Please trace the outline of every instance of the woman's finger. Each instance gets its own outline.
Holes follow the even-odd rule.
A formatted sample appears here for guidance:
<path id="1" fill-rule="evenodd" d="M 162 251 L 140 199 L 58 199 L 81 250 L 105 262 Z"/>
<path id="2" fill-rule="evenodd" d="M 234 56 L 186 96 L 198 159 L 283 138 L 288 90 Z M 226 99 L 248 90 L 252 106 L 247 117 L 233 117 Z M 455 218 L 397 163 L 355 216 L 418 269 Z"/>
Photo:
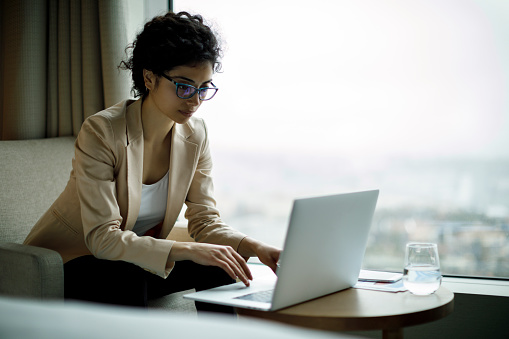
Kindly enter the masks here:
<path id="1" fill-rule="evenodd" d="M 241 261 L 239 261 L 235 255 L 236 251 L 232 253 L 231 252 L 229 257 L 228 255 L 225 259 L 233 270 L 238 278 L 247 286 L 249 286 L 250 275 L 250 272 L 243 269 L 242 262 L 245 261 L 241 258 L 240 257 Z"/>
<path id="2" fill-rule="evenodd" d="M 252 280 L 253 278 L 252 274 L 246 261 L 245 260 L 240 254 L 235 251 L 233 251 L 233 255 L 235 258 L 240 267 L 239 267 L 246 275 L 249 280 Z"/>
<path id="3" fill-rule="evenodd" d="M 194 243 L 191 245 L 194 250 L 187 253 L 191 254 L 191 257 L 186 257 L 200 264 L 205 265 L 216 266 L 222 268 L 233 280 L 238 278 L 247 286 L 249 286 L 249 280 L 252 280 L 252 275 L 246 262 L 232 247 L 200 243 Z M 186 258 L 183 255 L 182 258 Z"/>
<path id="4" fill-rule="evenodd" d="M 221 247 L 216 249 L 218 250 L 213 252 L 216 261 L 215 265 L 220 267 L 227 272 L 232 279 L 238 278 L 247 286 L 249 286 L 249 280 L 245 270 L 243 270 L 241 265 L 235 256 L 236 252 L 230 247 Z M 241 257 L 239 258 L 243 261 Z"/>
<path id="5" fill-rule="evenodd" d="M 216 264 L 212 266 L 216 266 L 224 270 L 231 278 L 235 280 L 237 277 L 237 275 L 230 265 L 225 261 L 221 260 L 217 260 Z"/>

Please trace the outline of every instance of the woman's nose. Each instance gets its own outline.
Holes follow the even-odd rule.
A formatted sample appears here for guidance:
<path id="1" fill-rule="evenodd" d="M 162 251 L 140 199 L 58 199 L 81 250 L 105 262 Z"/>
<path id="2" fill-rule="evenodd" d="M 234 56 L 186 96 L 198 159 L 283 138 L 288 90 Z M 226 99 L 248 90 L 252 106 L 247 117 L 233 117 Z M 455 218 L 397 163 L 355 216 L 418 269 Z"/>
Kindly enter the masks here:
<path id="1" fill-rule="evenodd" d="M 190 98 L 186 100 L 190 101 L 193 105 L 194 106 L 199 106 L 201 103 L 201 101 L 199 97 L 200 93 L 198 92 Z"/>

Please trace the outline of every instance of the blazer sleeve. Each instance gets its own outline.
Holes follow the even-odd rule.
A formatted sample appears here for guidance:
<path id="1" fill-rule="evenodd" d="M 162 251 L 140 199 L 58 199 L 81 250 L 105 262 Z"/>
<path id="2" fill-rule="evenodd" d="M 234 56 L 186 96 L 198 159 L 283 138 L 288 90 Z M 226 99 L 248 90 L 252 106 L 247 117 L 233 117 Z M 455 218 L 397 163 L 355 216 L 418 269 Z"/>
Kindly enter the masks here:
<path id="1" fill-rule="evenodd" d="M 220 212 L 216 207 L 216 202 L 214 198 L 213 186 L 213 182 L 211 174 L 212 170 L 212 161 L 206 127 L 205 123 L 201 119 L 197 121 L 201 124 L 200 129 L 203 133 L 203 139 L 196 168 L 189 189 L 186 200 L 187 207 L 185 216 L 188 221 L 188 228 L 190 236 L 199 242 L 203 242 L 230 246 L 236 250 L 242 240 L 246 235 L 232 228 L 223 222 L 220 216 Z"/>
<path id="2" fill-rule="evenodd" d="M 78 196 L 79 196 L 85 244 L 93 255 L 100 259 L 115 260 L 120 260 L 133 263 L 162 277 L 167 277 L 173 267 L 166 267 L 167 258 L 174 242 L 173 241 L 145 236 L 140 237 L 131 231 L 125 231 L 120 228 L 122 220 L 117 198 L 115 169 L 121 155 L 116 148 L 115 136 L 108 119 L 100 115 L 94 115 L 84 122 L 76 140 L 75 161 L 74 167 Z"/>

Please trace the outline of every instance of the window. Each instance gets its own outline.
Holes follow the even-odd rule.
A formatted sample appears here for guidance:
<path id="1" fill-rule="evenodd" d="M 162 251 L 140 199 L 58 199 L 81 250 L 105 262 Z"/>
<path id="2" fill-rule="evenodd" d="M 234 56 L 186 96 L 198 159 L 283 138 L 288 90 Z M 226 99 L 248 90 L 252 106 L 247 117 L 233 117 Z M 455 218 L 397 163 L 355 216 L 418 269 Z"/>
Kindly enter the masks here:
<path id="1" fill-rule="evenodd" d="M 199 109 L 209 127 L 214 163 L 216 198 L 225 221 L 234 227 L 271 244 L 282 246 L 293 198 L 297 197 L 380 188 L 380 195 L 364 263 L 365 268 L 402 270 L 405 243 L 409 241 L 438 242 L 443 274 L 509 277 L 509 79 L 509 5 L 505 0 L 446 1 L 385 1 L 369 0 L 347 1 L 277 1 L 175 0 L 173 10 L 200 14 L 219 31 L 225 42 L 223 72 L 215 75 L 214 83 L 220 88 L 218 95 Z"/>

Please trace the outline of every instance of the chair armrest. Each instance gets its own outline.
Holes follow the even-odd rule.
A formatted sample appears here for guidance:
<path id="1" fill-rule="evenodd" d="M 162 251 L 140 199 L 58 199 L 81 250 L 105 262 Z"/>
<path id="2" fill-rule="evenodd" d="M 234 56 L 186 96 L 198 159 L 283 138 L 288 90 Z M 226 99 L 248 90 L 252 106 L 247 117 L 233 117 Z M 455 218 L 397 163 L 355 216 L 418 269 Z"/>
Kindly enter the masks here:
<path id="1" fill-rule="evenodd" d="M 61 256 L 55 251 L 43 248 L 13 243 L 0 243 L 0 294 L 18 297 L 25 297 L 39 299 L 63 299 L 64 295 L 64 286 L 63 263 Z"/>
<path id="2" fill-rule="evenodd" d="M 194 242 L 193 238 L 189 236 L 187 226 L 187 222 L 183 221 L 185 222 L 177 222 L 174 226 L 167 238 L 168 239 L 177 241 L 182 242 Z"/>

